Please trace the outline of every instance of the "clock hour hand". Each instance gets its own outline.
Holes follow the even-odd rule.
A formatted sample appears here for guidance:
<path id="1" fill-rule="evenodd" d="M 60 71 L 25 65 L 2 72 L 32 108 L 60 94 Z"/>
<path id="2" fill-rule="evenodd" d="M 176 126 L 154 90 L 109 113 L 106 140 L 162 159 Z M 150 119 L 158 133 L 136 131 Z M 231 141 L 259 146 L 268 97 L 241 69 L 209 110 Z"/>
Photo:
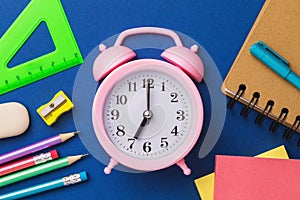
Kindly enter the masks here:
<path id="1" fill-rule="evenodd" d="M 146 124 L 146 123 L 148 120 L 145 116 L 142 121 L 141 122 L 141 123 L 138 128 L 134 136 L 135 139 L 139 139 L 138 138 L 143 128 Z"/>
<path id="2" fill-rule="evenodd" d="M 153 114 L 152 113 L 149 109 L 149 111 L 147 110 L 145 111 L 144 111 L 143 115 L 143 119 L 140 124 L 134 136 L 135 139 L 139 139 L 138 138 L 142 130 L 146 124 L 148 120 L 149 121 L 150 120 Z"/>

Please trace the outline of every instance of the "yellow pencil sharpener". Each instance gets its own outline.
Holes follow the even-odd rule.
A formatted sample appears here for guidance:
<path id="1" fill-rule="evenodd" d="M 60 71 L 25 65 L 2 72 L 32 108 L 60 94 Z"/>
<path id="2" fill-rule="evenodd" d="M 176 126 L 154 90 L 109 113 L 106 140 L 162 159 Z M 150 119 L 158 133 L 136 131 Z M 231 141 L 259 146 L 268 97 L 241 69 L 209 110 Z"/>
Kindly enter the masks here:
<path id="1" fill-rule="evenodd" d="M 37 109 L 37 112 L 45 122 L 48 126 L 50 126 L 55 123 L 60 116 L 64 113 L 72 109 L 74 106 L 70 99 L 69 99 L 63 91 L 59 91 L 51 100 L 50 102 L 41 106 Z"/>

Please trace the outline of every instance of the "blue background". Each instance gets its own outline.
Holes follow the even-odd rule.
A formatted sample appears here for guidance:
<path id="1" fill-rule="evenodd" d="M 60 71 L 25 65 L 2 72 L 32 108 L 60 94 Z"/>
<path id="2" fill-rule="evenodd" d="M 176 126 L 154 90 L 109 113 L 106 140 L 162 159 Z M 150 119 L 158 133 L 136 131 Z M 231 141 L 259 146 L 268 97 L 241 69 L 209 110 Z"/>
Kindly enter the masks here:
<path id="1" fill-rule="evenodd" d="M 98 44 L 107 38 L 129 28 L 144 26 L 159 26 L 175 30 L 183 33 L 194 39 L 206 49 L 215 62 L 224 79 L 264 2 L 263 0 L 239 0 L 235 1 L 213 0 L 189 0 L 183 1 L 167 0 L 137 1 L 113 0 L 109 1 L 93 0 L 61 0 L 81 52 L 84 58 Z M 66 175 L 85 170 L 89 176 L 88 182 L 34 196 L 29 199 L 186 199 L 200 199 L 193 180 L 214 171 L 214 158 L 215 154 L 246 155 L 252 156 L 284 143 L 291 158 L 298 158 L 299 156 L 296 140 L 286 141 L 281 139 L 285 127 L 280 127 L 276 134 L 271 134 L 267 130 L 271 120 L 267 119 L 262 127 L 257 127 L 253 122 L 257 113 L 251 113 L 247 120 L 238 116 L 242 105 L 237 104 L 232 111 L 227 111 L 226 121 L 220 138 L 213 150 L 203 159 L 198 159 L 198 153 L 206 133 L 203 133 L 193 150 L 186 159 L 193 171 L 192 175 L 185 177 L 177 166 L 173 166 L 167 169 L 149 173 L 137 174 L 126 173 L 114 170 L 111 175 L 104 175 L 103 171 L 104 165 L 91 156 L 88 157 L 69 167 L 5 187 L 0 190 L 1 194 L 55 179 Z M 0 154 L 2 154 L 52 136 L 58 133 L 73 131 L 75 128 L 71 112 L 64 114 L 53 126 L 49 127 L 45 124 L 35 111 L 39 106 L 48 102 L 58 90 L 63 90 L 68 96 L 72 97 L 73 84 L 79 67 L 78 66 L 11 92 L 0 96 L 0 103 L 15 101 L 20 102 L 26 106 L 30 114 L 31 124 L 26 133 L 18 137 L 0 140 Z M 42 27 L 36 31 L 11 62 L 11 66 L 44 54 L 53 50 L 54 46 L 48 36 L 46 26 Z M 2 0 L 0 8 L 0 37 L 4 33 L 29 2 L 30 1 Z M 79 138 L 76 137 L 62 145 L 55 147 L 62 157 L 72 155 L 87 153 Z M 205 89 L 205 84 L 197 86 L 204 88 L 201 92 L 205 102 L 210 102 Z M 205 107 L 209 107 L 209 103 L 205 103 Z M 206 126 L 211 122 L 205 121 Z M 210 115 L 208 108 L 206 115 Z"/>

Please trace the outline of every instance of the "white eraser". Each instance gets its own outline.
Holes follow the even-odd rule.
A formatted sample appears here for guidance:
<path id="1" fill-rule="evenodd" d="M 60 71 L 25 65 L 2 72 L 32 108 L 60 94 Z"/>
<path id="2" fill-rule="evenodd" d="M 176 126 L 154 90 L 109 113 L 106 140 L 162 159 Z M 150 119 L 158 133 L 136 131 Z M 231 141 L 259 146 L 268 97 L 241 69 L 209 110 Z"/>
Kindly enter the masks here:
<path id="1" fill-rule="evenodd" d="M 27 110 L 22 104 L 14 102 L 8 102 L 10 103 L 6 103 L 0 104 L 0 139 L 3 138 L 11 137 L 19 135 L 25 132 L 27 129 L 29 125 L 29 115 Z"/>

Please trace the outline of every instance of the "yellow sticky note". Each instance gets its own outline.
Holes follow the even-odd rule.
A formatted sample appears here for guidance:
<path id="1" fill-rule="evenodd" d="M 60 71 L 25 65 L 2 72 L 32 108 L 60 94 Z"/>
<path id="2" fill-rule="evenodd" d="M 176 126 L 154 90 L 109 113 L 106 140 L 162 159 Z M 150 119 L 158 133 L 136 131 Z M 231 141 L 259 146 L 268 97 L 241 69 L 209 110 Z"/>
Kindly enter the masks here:
<path id="1" fill-rule="evenodd" d="M 197 179 L 194 181 L 195 183 L 199 193 L 202 200 L 213 200 L 214 188 L 214 179 L 215 173 L 212 173 Z M 284 146 L 283 145 L 278 147 L 263 153 L 256 156 L 254 157 L 268 158 L 272 158 L 289 159 L 289 157 Z"/>

